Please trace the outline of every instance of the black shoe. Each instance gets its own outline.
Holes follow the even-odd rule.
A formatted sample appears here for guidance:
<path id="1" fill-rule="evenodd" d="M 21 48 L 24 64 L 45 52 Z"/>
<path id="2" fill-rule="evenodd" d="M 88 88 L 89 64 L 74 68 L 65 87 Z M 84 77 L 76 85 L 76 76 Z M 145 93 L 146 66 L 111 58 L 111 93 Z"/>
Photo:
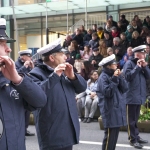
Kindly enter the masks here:
<path id="1" fill-rule="evenodd" d="M 87 118 L 84 118 L 83 123 L 86 123 L 87 122 Z"/>
<path id="2" fill-rule="evenodd" d="M 92 120 L 92 118 L 88 118 L 87 121 L 87 123 L 90 123 Z"/>
<path id="3" fill-rule="evenodd" d="M 141 143 L 135 142 L 137 143 L 133 143 L 129 142 L 131 143 L 129 144 L 135 148 L 140 149 L 142 149 L 143 145 L 139 144 Z"/>
<path id="4" fill-rule="evenodd" d="M 34 133 L 30 133 L 28 130 L 25 134 L 25 136 L 35 136 L 35 134 Z"/>
<path id="5" fill-rule="evenodd" d="M 141 138 L 139 140 L 138 138 L 138 143 L 143 143 L 141 144 L 148 143 L 148 141 Z"/>

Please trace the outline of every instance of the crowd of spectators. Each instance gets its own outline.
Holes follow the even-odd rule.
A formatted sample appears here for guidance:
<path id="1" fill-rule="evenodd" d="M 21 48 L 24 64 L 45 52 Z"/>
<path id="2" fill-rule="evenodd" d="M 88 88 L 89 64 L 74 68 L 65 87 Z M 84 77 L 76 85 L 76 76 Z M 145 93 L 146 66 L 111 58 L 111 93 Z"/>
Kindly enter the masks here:
<path id="1" fill-rule="evenodd" d="M 147 46 L 146 53 L 147 51 L 146 61 L 150 64 L 150 27 L 150 17 L 147 15 L 143 21 L 140 19 L 138 15 L 135 15 L 131 22 L 126 19 L 125 15 L 121 15 L 119 21 L 117 22 L 114 21 L 112 16 L 109 16 L 104 27 L 98 27 L 97 24 L 93 24 L 92 28 L 85 30 L 83 25 L 75 30 L 75 32 L 71 35 L 67 35 L 65 40 L 63 44 L 63 47 L 68 50 L 67 57 L 67 61 L 73 65 L 76 72 L 82 75 L 88 84 L 92 82 L 96 83 L 98 81 L 93 79 L 93 75 L 91 73 L 93 70 L 100 74 L 102 68 L 98 67 L 98 63 L 105 57 L 115 54 L 119 69 L 122 69 L 126 61 L 133 58 L 132 48 L 145 44 Z M 85 111 L 84 122 L 92 122 L 88 118 L 87 114 L 87 109 L 86 105 L 89 101 L 89 95 L 85 90 L 85 93 L 76 96 L 76 98 L 80 104 L 84 105 L 86 112 Z M 96 92 L 92 90 L 95 89 L 96 84 L 92 84 L 93 87 L 90 86 L 91 93 Z M 79 111 L 83 107 L 78 107 L 79 117 L 83 118 L 82 117 Z M 95 99 L 93 95 L 94 94 L 90 94 L 91 98 Z M 88 111 L 90 115 L 90 110 L 88 110 Z M 95 102 L 94 100 L 91 102 Z M 79 106 L 79 104 L 76 105 Z M 95 106 L 94 109 L 95 112 Z M 83 98 L 80 97 L 85 97 Z M 92 107 L 92 103 L 91 104 Z M 93 110 L 92 113 L 93 114 Z"/>

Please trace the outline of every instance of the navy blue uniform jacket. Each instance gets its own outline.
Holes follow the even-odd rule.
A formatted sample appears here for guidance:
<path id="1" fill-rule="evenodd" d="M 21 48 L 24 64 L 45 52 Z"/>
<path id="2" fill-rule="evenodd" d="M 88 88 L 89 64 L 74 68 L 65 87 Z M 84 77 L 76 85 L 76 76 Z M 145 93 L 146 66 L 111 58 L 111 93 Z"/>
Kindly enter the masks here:
<path id="1" fill-rule="evenodd" d="M 17 61 L 15 63 L 16 68 L 18 72 L 23 73 L 27 73 L 31 71 L 32 70 L 29 66 L 27 69 L 24 65 L 24 62 L 21 61 L 20 56 Z"/>
<path id="2" fill-rule="evenodd" d="M 40 150 L 54 150 L 60 148 L 64 148 L 78 143 L 79 141 L 79 129 L 80 131 L 79 124 L 77 110 L 75 97 L 75 93 L 80 93 L 86 90 L 87 85 L 85 80 L 79 75 L 76 75 L 77 80 L 70 80 L 66 77 L 63 75 L 59 77 L 52 69 L 45 65 L 41 65 L 35 68 L 29 73 L 34 77 L 34 81 L 38 83 L 44 90 L 47 96 L 47 103 L 44 108 L 40 109 L 37 111 L 35 113 L 36 126 Z"/>
<path id="3" fill-rule="evenodd" d="M 140 105 L 145 103 L 146 99 L 146 79 L 150 79 L 150 70 L 147 66 L 143 68 L 143 67 L 141 68 L 136 65 L 133 60 L 128 60 L 124 66 L 123 71 L 126 81 L 127 79 L 128 87 L 129 87 L 127 92 L 126 95 L 126 103 L 129 104 L 135 104 Z"/>
<path id="4" fill-rule="evenodd" d="M 97 92 L 99 99 L 99 104 L 100 110 L 102 117 L 103 124 L 105 128 L 111 128 L 125 126 L 126 124 L 126 106 L 124 96 L 124 94 L 127 90 L 127 86 L 126 82 L 123 78 L 122 76 L 116 77 L 112 75 L 114 74 L 109 74 L 109 70 L 104 68 L 98 80 L 98 85 Z"/>
<path id="5" fill-rule="evenodd" d="M 32 81 L 32 79 L 25 75 L 23 80 L 22 83 L 16 86 L 15 86 L 9 82 L 11 81 L 7 80 L 0 72 L 0 121 L 2 122 L 4 130 L 3 131 L 2 136 L 0 139 L 0 150 L 25 150 L 25 121 L 24 108 L 25 108 L 31 111 L 42 107 L 46 104 L 46 96 L 42 89 Z"/>

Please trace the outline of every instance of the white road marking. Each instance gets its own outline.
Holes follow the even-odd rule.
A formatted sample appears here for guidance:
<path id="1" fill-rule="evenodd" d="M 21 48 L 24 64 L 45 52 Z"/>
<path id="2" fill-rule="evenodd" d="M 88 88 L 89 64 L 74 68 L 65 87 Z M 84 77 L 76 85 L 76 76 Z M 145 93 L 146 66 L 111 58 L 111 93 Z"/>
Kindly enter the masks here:
<path id="1" fill-rule="evenodd" d="M 102 145 L 102 142 L 98 142 L 86 141 L 80 141 L 81 144 L 85 144 L 98 145 Z M 134 148 L 132 146 L 125 144 L 118 144 L 115 146 L 120 147 L 125 147 L 128 148 L 126 147 L 130 148 Z M 150 146 L 143 146 L 142 150 L 143 149 L 150 150 Z"/>

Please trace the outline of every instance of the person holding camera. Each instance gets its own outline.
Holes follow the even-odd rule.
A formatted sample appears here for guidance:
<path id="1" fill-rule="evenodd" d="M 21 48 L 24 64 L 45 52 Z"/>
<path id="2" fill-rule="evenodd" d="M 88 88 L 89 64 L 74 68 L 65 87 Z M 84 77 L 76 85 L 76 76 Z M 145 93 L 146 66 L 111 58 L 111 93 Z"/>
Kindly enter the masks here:
<path id="1" fill-rule="evenodd" d="M 125 103 L 124 94 L 127 90 L 127 86 L 126 82 L 121 73 L 120 69 L 117 69 L 117 63 L 115 59 L 115 55 L 113 53 L 112 55 L 105 58 L 99 63 L 99 66 L 103 66 L 103 69 L 101 74 L 98 80 L 97 90 L 97 94 L 99 99 L 99 105 L 103 123 L 104 127 L 104 137 L 102 146 L 102 150 L 115 150 L 116 145 L 119 133 L 119 131 L 120 127 L 125 126 L 126 126 L 126 105 Z"/>
<path id="2" fill-rule="evenodd" d="M 138 120 L 139 118 L 141 105 L 145 103 L 146 99 L 146 80 L 150 78 L 150 70 L 147 65 L 147 62 L 145 62 L 145 58 L 146 50 L 145 52 L 146 46 L 147 45 L 140 45 L 142 46 L 135 47 L 132 51 L 134 54 L 134 58 L 130 60 L 128 60 L 124 66 L 123 71 L 124 76 L 127 81 L 128 87 L 128 91 L 126 92 L 126 96 L 127 114 L 128 134 L 130 142 L 130 145 L 133 146 L 138 149 L 142 149 L 143 145 L 141 144 L 148 143 L 148 141 L 143 139 L 139 136 L 139 131 L 137 125 Z"/>

